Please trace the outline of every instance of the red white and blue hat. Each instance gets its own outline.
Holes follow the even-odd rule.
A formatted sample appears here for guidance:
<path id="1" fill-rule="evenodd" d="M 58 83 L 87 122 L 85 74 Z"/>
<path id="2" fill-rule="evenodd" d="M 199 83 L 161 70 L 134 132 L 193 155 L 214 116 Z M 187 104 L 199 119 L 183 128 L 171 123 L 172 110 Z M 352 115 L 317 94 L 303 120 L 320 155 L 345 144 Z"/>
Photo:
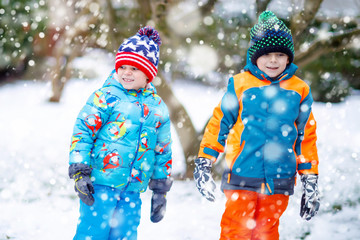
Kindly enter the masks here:
<path id="1" fill-rule="evenodd" d="M 150 83 L 157 74 L 157 69 L 159 61 L 159 48 L 161 44 L 161 40 L 158 32 L 152 27 L 148 26 L 139 29 L 136 35 L 133 36 L 124 41 L 120 46 L 116 55 L 115 68 L 116 72 L 121 65 L 128 65 L 133 66 L 141 70 L 148 78 Z"/>

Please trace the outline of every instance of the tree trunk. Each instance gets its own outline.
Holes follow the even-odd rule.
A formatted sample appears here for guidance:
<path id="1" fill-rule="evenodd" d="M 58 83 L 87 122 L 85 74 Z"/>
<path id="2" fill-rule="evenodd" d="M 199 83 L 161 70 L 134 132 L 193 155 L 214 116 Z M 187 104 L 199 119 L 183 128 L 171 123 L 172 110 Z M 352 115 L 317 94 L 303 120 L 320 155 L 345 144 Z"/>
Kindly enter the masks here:
<path id="1" fill-rule="evenodd" d="M 256 3 L 256 16 L 258 17 L 262 12 L 266 10 L 268 5 L 271 1 L 272 0 L 257 0 Z"/>
<path id="2" fill-rule="evenodd" d="M 193 178 L 194 160 L 197 156 L 199 148 L 200 142 L 199 133 L 195 129 L 193 124 L 186 110 L 179 100 L 177 99 L 168 83 L 166 81 L 164 77 L 160 72 L 158 75 L 162 80 L 160 85 L 156 86 L 158 93 L 162 98 L 169 108 L 170 118 L 176 131 L 179 138 L 182 149 L 185 157 L 186 163 L 186 170 L 184 175 L 178 177 L 182 179 L 185 178 Z"/>
<path id="3" fill-rule="evenodd" d="M 55 56 L 56 60 L 56 64 L 54 68 L 54 70 L 52 74 L 52 95 L 49 100 L 51 102 L 58 102 L 60 101 L 63 90 L 66 83 L 71 76 L 71 62 L 79 55 L 80 55 L 81 50 L 81 46 L 77 47 L 78 46 L 73 47 L 73 51 L 69 54 L 66 50 L 67 47 L 65 43 L 66 41 L 63 42 L 57 44 L 61 45 L 62 46 L 57 48 L 59 49 L 56 49 L 56 54 Z M 61 39 L 62 42 L 64 39 Z"/>
<path id="4" fill-rule="evenodd" d="M 97 15 L 91 14 L 89 13 L 88 9 L 84 8 L 79 14 L 78 12 L 77 18 L 72 26 L 63 33 L 60 37 L 55 46 L 55 52 L 56 64 L 53 71 L 52 78 L 52 95 L 49 100 L 51 102 L 59 102 L 64 88 L 65 84 L 71 76 L 71 63 L 76 57 L 80 56 L 89 44 L 87 39 L 90 34 L 89 26 L 97 22 Z"/>
<path id="5" fill-rule="evenodd" d="M 185 158 L 186 168 L 185 173 L 178 177 L 182 179 L 187 178 L 193 178 L 194 160 L 197 156 L 200 143 L 199 134 L 196 130 L 189 115 L 184 107 L 174 94 L 169 83 L 170 81 L 162 74 L 160 68 L 158 74 L 162 82 L 157 88 L 159 94 L 167 105 L 169 109 L 171 120 L 179 138 Z M 173 35 L 166 23 L 166 18 L 169 5 L 169 2 L 165 0 L 159 0 L 155 1 L 151 1 L 152 11 L 152 20 L 156 24 L 156 28 L 160 33 L 161 37 L 166 48 L 175 49 L 177 48 L 176 44 L 179 40 L 178 37 Z M 148 4 L 145 0 L 143 4 L 147 5 Z M 171 3 L 175 4 L 176 1 Z"/>
<path id="6" fill-rule="evenodd" d="M 56 59 L 56 64 L 55 69 L 53 73 L 52 80 L 52 95 L 49 100 L 51 102 L 59 102 L 61 98 L 62 92 L 65 84 L 68 78 L 66 72 L 68 72 L 69 56 L 64 56 Z"/>

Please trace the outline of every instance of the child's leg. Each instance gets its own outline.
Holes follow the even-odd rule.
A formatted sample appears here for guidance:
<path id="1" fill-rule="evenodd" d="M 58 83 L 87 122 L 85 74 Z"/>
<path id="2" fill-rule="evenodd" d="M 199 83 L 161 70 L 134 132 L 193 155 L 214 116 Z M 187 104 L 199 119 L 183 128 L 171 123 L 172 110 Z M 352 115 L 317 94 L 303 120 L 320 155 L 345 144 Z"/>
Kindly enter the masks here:
<path id="1" fill-rule="evenodd" d="M 255 226 L 254 216 L 255 212 L 257 197 L 257 193 L 255 192 L 244 190 L 224 190 L 227 200 L 225 210 L 221 222 L 221 233 L 220 240 L 240 240 L 242 239 L 247 240 L 251 239 L 252 231 Z"/>
<path id="2" fill-rule="evenodd" d="M 278 229 L 279 223 L 279 219 L 288 206 L 289 196 L 281 194 L 269 195 L 259 194 L 257 205 L 257 210 L 255 214 L 256 226 L 253 232 L 253 239 L 262 240 L 275 240 L 279 239 L 279 234 Z"/>
<path id="3" fill-rule="evenodd" d="M 124 240 L 122 239 L 131 240 L 137 240 L 137 229 L 140 223 L 141 211 L 141 204 L 142 204 L 139 193 L 124 192 L 120 194 L 120 199 L 118 203 L 111 222 L 111 227 L 109 240 Z"/>
<path id="4" fill-rule="evenodd" d="M 221 233 L 220 240 L 247 240 L 251 239 L 258 240 L 274 240 L 279 239 L 278 227 L 279 225 L 279 219 L 286 209 L 288 204 L 289 196 L 279 194 L 271 195 L 266 195 L 244 190 L 223 190 L 227 198 L 226 207 L 221 222 Z"/>
<path id="5" fill-rule="evenodd" d="M 74 240 L 87 240 L 108 239 L 109 234 L 110 230 L 110 220 L 113 214 L 117 204 L 116 194 L 115 189 L 109 187 L 98 185 L 94 185 L 95 193 L 93 194 L 95 201 L 93 205 L 89 206 L 80 201 L 80 216 L 75 237 L 74 236 Z"/>

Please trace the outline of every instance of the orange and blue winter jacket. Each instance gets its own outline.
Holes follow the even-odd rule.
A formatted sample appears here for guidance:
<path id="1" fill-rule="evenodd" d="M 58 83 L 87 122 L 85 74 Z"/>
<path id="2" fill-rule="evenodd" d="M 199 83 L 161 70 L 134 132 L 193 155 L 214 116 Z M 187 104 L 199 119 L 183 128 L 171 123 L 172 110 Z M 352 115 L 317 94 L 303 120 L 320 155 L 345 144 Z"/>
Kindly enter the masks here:
<path id="1" fill-rule="evenodd" d="M 145 191 L 150 179 L 166 179 L 171 175 L 172 161 L 170 121 L 167 107 L 150 83 L 146 89 L 132 90 L 126 90 L 114 77 L 114 69 L 103 86 L 92 94 L 78 115 L 74 127 L 70 152 L 69 164 L 78 163 L 88 164 L 92 169 L 91 179 L 96 184 L 117 188 L 124 191 L 139 192 Z"/>
<path id="2" fill-rule="evenodd" d="M 213 115 L 206 128 L 200 147 L 199 156 L 216 161 L 218 155 L 226 150 L 226 167 L 223 175 L 221 189 L 241 189 L 254 191 L 266 194 L 293 194 L 296 177 L 296 173 L 303 174 L 318 174 L 318 158 L 316 144 L 316 124 L 312 112 L 312 98 L 310 88 L 304 81 L 294 75 L 297 68 L 292 62 L 276 80 L 272 79 L 249 61 L 244 72 L 236 75 L 229 79 L 227 90 L 218 106 L 214 110 Z"/>

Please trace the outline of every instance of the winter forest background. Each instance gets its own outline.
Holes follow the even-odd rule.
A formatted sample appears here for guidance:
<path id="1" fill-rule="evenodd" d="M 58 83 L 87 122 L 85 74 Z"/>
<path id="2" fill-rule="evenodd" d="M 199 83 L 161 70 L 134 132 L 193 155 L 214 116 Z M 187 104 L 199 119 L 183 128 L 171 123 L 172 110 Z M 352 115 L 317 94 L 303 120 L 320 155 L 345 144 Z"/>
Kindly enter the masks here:
<path id="1" fill-rule="evenodd" d="M 199 1 L 133 0 L 0 0 L 0 7 L 0 141 L 0 239 L 36 240 L 55 239 L 72 239 L 78 216 L 78 200 L 73 189 L 73 182 L 67 176 L 69 146 L 73 125 L 77 114 L 91 92 L 100 87 L 114 65 L 114 56 L 123 39 L 134 35 L 140 26 L 153 25 L 159 31 L 163 41 L 158 76 L 154 82 L 159 93 L 167 104 L 171 112 L 173 143 L 173 175 L 176 180 L 168 198 L 168 208 L 164 220 L 157 224 L 151 223 L 149 217 L 151 191 L 143 194 L 142 220 L 139 229 L 139 239 L 162 239 L 179 240 L 218 239 L 220 231 L 219 225 L 224 206 L 225 198 L 217 188 L 217 201 L 213 204 L 200 197 L 192 180 L 193 160 L 197 153 L 201 135 L 214 107 L 220 99 L 225 89 L 229 76 L 238 72 L 244 67 L 249 40 L 249 30 L 257 20 L 257 15 L 266 9 L 272 10 L 291 28 L 295 43 L 295 62 L 299 67 L 298 75 L 310 84 L 315 101 L 314 114 L 318 124 L 318 145 L 320 161 L 320 188 L 322 201 L 319 215 L 309 222 L 300 219 L 299 212 L 301 189 L 298 185 L 294 196 L 290 198 L 289 207 L 281 219 L 280 230 L 281 239 L 360 239 L 360 128 L 358 122 L 360 115 L 360 0 L 205 0 Z M 220 174 L 224 161 L 218 161 L 214 171 L 219 189 Z"/>

